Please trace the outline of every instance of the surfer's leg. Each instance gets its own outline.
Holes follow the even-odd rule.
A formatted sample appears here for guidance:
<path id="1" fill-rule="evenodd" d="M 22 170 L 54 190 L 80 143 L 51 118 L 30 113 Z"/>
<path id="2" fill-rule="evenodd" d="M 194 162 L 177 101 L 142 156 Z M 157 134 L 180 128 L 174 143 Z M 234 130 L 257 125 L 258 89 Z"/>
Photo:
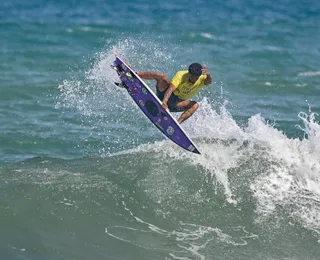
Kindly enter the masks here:
<path id="1" fill-rule="evenodd" d="M 160 90 L 159 92 L 157 88 L 156 93 L 157 97 L 161 100 L 159 101 L 162 101 L 164 97 L 165 93 L 165 91 L 160 92 Z"/>
<path id="2" fill-rule="evenodd" d="M 169 85 L 164 83 L 163 81 L 161 85 L 161 82 L 159 85 L 159 82 L 156 86 L 156 94 L 158 98 L 162 101 L 164 97 L 166 92 Z"/>
<path id="3" fill-rule="evenodd" d="M 176 106 L 179 110 L 183 110 L 184 112 L 177 121 L 181 124 L 183 122 L 190 117 L 191 117 L 194 112 L 199 108 L 199 104 L 195 101 L 186 100 L 177 103 Z"/>
<path id="4" fill-rule="evenodd" d="M 170 84 L 170 80 L 165 76 L 166 75 L 162 73 L 158 73 L 161 75 L 157 78 L 157 82 L 156 87 L 158 92 L 165 92 L 168 88 Z"/>

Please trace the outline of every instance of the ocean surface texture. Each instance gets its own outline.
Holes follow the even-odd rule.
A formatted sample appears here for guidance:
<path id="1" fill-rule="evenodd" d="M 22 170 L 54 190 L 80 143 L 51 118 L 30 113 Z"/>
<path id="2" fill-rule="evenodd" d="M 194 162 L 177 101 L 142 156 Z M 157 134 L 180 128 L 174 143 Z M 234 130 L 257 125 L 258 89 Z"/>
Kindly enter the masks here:
<path id="1" fill-rule="evenodd" d="M 104 259 L 157 260 L 320 260 L 320 49 L 320 2 L 315 0 L 300 1 L 292 0 L 269 1 L 265 0 L 189 1 L 153 0 L 117 1 L 105 0 L 80 1 L 2 0 L 0 7 L 0 260 L 97 260 Z M 198 155 L 187 152 L 166 138 L 142 113 L 124 89 L 118 88 L 113 84 L 119 78 L 111 67 L 116 55 L 121 56 L 138 71 L 161 71 L 171 79 L 177 70 L 186 69 L 193 61 L 206 64 L 213 77 L 214 83 L 194 97 L 200 104 L 199 110 L 182 125 L 202 153 Z M 154 91 L 155 81 L 146 81 Z"/>

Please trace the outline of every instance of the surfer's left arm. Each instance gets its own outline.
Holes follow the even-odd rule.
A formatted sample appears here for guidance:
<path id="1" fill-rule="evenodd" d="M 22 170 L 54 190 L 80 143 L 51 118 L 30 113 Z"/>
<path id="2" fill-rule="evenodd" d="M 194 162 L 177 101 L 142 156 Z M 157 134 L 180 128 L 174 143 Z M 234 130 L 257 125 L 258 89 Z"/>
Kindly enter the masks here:
<path id="1" fill-rule="evenodd" d="M 203 73 L 207 76 L 204 82 L 206 84 L 204 85 L 208 85 L 212 84 L 212 78 L 210 73 L 206 65 L 204 63 L 203 70 L 202 68 Z"/>

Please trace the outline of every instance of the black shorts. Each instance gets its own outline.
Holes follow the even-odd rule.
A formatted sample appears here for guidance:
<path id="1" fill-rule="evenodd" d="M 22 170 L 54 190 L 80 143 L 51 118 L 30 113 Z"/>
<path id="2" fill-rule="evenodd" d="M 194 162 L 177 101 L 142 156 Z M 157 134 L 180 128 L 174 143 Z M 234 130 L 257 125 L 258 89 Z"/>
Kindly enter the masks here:
<path id="1" fill-rule="evenodd" d="M 184 101 L 178 97 L 177 97 L 173 92 L 168 100 L 167 104 L 170 111 L 171 112 L 177 112 L 184 111 L 176 107 L 176 104 L 182 101 Z M 166 90 L 162 92 L 159 92 L 157 89 L 156 94 L 161 101 L 162 101 L 166 92 Z"/>

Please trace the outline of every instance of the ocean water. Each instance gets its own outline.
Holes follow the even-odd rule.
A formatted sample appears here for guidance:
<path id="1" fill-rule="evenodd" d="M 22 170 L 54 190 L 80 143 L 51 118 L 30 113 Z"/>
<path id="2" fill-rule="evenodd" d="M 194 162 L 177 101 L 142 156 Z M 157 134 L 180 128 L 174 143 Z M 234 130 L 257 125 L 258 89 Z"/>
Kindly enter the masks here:
<path id="1" fill-rule="evenodd" d="M 0 5 L 0 51 L 1 55 L 0 92 L 0 260 L 27 259 L 138 259 L 188 259 L 320 260 L 320 111 L 320 2 L 315 0 L 305 1 L 282 0 L 277 2 L 260 0 L 196 1 L 120 1 L 12 1 L 4 0 Z M 206 63 L 214 79 L 212 86 L 201 91 L 194 99 L 200 102 L 200 109 L 182 126 L 203 153 L 198 155 L 185 151 L 163 136 L 140 111 L 125 91 L 114 86 L 117 75 L 110 67 L 117 53 L 139 71 L 161 71 L 171 78 L 177 70 L 185 69 L 192 62 Z M 150 88 L 155 89 L 154 82 L 148 81 Z"/>

